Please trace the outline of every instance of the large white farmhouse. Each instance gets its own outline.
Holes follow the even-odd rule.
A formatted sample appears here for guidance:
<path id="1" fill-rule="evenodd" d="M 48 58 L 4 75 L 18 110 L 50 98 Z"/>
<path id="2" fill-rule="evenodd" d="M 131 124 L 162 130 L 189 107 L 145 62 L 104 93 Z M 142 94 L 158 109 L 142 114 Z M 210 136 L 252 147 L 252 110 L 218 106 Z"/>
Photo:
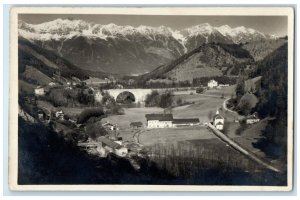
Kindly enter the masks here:
<path id="1" fill-rule="evenodd" d="M 147 127 L 150 128 L 168 128 L 173 126 L 172 123 L 173 119 L 173 115 L 171 114 L 147 114 L 145 115 L 147 122 Z"/>
<path id="2" fill-rule="evenodd" d="M 146 114 L 147 126 L 149 128 L 174 128 L 184 126 L 193 126 L 201 124 L 198 118 L 182 118 L 174 119 L 172 114 Z"/>
<path id="3" fill-rule="evenodd" d="M 213 125 L 219 130 L 223 130 L 224 126 L 224 124 L 225 120 L 223 116 L 220 115 L 218 109 L 216 113 L 216 114 L 213 118 Z"/>
<path id="4" fill-rule="evenodd" d="M 212 79 L 212 80 L 209 81 L 207 85 L 208 85 L 208 88 L 213 88 L 218 86 L 218 82 Z"/>

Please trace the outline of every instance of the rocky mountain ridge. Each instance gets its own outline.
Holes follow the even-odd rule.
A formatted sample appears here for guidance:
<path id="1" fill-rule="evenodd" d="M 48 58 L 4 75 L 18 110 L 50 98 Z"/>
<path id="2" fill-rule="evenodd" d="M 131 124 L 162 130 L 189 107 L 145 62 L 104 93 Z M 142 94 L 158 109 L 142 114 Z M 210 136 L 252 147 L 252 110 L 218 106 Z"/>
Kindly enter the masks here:
<path id="1" fill-rule="evenodd" d="M 43 48 L 54 51 L 63 57 L 69 60 L 82 69 L 86 69 L 92 71 L 102 71 L 130 75 L 136 75 L 146 73 L 153 70 L 158 66 L 163 65 L 189 52 L 203 44 L 212 42 L 229 44 L 242 43 L 264 40 L 277 40 L 276 36 L 265 34 L 251 28 L 241 27 L 232 28 L 227 25 L 218 27 L 214 27 L 207 23 L 198 25 L 181 30 L 173 30 L 169 27 L 164 26 L 156 27 L 144 26 L 142 25 L 137 27 L 129 26 L 121 26 L 114 24 L 101 25 L 101 24 L 90 23 L 82 20 L 58 19 L 52 21 L 39 24 L 29 24 L 23 21 L 19 21 L 19 36 L 27 39 L 37 44 Z"/>

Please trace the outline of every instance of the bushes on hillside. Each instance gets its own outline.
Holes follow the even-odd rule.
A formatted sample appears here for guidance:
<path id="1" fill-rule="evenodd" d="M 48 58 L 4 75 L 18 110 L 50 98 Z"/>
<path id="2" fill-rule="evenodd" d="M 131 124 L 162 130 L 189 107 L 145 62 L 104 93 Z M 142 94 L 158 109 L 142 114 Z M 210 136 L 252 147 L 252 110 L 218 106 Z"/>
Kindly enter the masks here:
<path id="1" fill-rule="evenodd" d="M 204 88 L 200 87 L 196 89 L 196 93 L 200 93 L 200 94 L 204 92 Z"/>
<path id="2" fill-rule="evenodd" d="M 158 106 L 160 102 L 160 96 L 158 92 L 159 91 L 153 90 L 151 93 L 146 96 L 145 102 L 145 106 L 148 107 Z"/>
<path id="3" fill-rule="evenodd" d="M 98 137 L 106 135 L 107 133 L 105 129 L 101 124 L 102 123 L 91 123 L 86 126 L 86 132 L 87 136 L 94 140 L 96 140 Z"/>
<path id="4" fill-rule="evenodd" d="M 100 108 L 94 108 L 86 109 L 83 111 L 81 113 L 78 118 L 77 122 L 80 124 L 80 123 L 84 123 L 88 121 L 91 117 L 101 117 L 105 115 L 104 111 L 102 107 L 98 107 Z"/>
<path id="5" fill-rule="evenodd" d="M 159 106 L 157 107 L 166 108 L 171 107 L 173 103 L 173 98 L 174 96 L 172 92 L 171 91 L 167 91 L 161 94 L 154 90 L 149 94 L 146 97 L 145 102 L 145 106 L 148 107 Z"/>

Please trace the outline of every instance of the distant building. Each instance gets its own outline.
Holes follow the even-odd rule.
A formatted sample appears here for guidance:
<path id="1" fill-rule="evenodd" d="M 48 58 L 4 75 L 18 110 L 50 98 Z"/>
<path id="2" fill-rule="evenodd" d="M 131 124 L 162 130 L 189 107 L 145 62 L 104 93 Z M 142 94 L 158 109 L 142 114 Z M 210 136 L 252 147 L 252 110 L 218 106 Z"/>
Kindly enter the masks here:
<path id="1" fill-rule="evenodd" d="M 199 119 L 197 118 L 188 118 L 184 119 L 184 118 L 182 119 L 173 119 L 173 127 L 184 126 L 192 126 L 199 125 L 200 123 Z"/>
<path id="2" fill-rule="evenodd" d="M 225 121 L 224 117 L 220 115 L 218 109 L 216 113 L 216 114 L 213 118 L 213 125 L 219 130 L 223 130 Z"/>
<path id="3" fill-rule="evenodd" d="M 213 88 L 218 86 L 218 82 L 212 79 L 212 80 L 209 81 L 207 85 L 209 89 L 210 88 Z"/>
<path id="4" fill-rule="evenodd" d="M 111 80 L 107 79 L 108 78 L 103 79 L 92 77 L 88 77 L 90 78 L 84 81 L 87 85 L 99 85 L 106 84 L 111 82 Z"/>
<path id="5" fill-rule="evenodd" d="M 174 128 L 182 126 L 193 126 L 201 124 L 198 118 L 184 118 L 174 119 L 172 114 L 146 114 L 147 123 L 147 127 L 150 128 Z"/>
<path id="6" fill-rule="evenodd" d="M 102 143 L 102 146 L 106 151 L 111 152 L 121 157 L 123 157 L 127 155 L 128 151 L 128 149 L 121 145 L 121 144 L 107 138 L 103 136 L 102 136 L 98 138 L 97 141 Z"/>
<path id="7" fill-rule="evenodd" d="M 101 125 L 108 130 L 117 130 L 116 125 L 112 124 L 108 122 L 105 123 Z"/>
<path id="8" fill-rule="evenodd" d="M 61 120 L 65 119 L 64 118 L 64 114 L 62 110 L 60 110 L 61 111 L 57 111 L 55 114 L 55 117 Z"/>
<path id="9" fill-rule="evenodd" d="M 173 126 L 172 123 L 173 119 L 173 115 L 171 114 L 147 114 L 145 115 L 147 122 L 147 127 L 150 128 L 169 128 Z"/>
<path id="10" fill-rule="evenodd" d="M 253 124 L 258 122 L 261 120 L 256 116 L 258 115 L 254 114 L 252 115 L 247 117 L 246 122 L 246 124 Z"/>
<path id="11" fill-rule="evenodd" d="M 95 94 L 94 98 L 96 102 L 101 102 L 103 97 L 100 91 L 97 91 L 93 94 Z"/>
<path id="12" fill-rule="evenodd" d="M 55 87 L 56 85 L 56 83 L 54 82 L 50 82 L 48 85 L 51 87 Z"/>
<path id="13" fill-rule="evenodd" d="M 220 89 L 225 87 L 229 87 L 229 84 L 220 84 L 216 87 Z"/>
<path id="14" fill-rule="evenodd" d="M 131 122 L 130 125 L 130 127 L 135 128 L 139 128 L 143 126 L 143 123 L 141 122 Z"/>
<path id="15" fill-rule="evenodd" d="M 123 89 L 125 87 L 123 85 L 119 84 L 118 84 L 114 87 L 117 89 Z"/>
<path id="16" fill-rule="evenodd" d="M 39 86 L 36 88 L 35 87 L 34 93 L 35 91 L 35 95 L 40 96 L 46 95 L 45 94 L 45 89 L 43 87 Z"/>

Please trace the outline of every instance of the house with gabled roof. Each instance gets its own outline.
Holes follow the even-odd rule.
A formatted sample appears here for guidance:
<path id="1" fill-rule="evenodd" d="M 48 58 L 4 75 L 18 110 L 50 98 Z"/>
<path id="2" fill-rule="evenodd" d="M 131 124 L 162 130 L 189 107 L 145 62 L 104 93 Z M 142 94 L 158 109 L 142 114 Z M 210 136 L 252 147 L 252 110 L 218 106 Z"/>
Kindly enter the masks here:
<path id="1" fill-rule="evenodd" d="M 207 85 L 209 89 L 210 88 L 214 88 L 218 86 L 218 82 L 213 79 L 209 81 Z"/>
<path id="2" fill-rule="evenodd" d="M 104 136 L 100 136 L 102 137 L 97 138 L 97 142 L 100 142 L 102 146 L 106 151 L 111 152 L 119 156 L 123 157 L 127 155 L 128 151 L 129 150 L 122 145 L 117 142 L 110 139 Z"/>
<path id="3" fill-rule="evenodd" d="M 217 111 L 213 118 L 213 125 L 219 130 L 223 130 L 225 121 L 224 117 L 220 114 L 218 110 Z"/>
<path id="4" fill-rule="evenodd" d="M 246 124 L 252 124 L 256 123 L 260 121 L 260 119 L 258 118 L 256 113 L 255 113 L 251 115 L 246 118 Z"/>

